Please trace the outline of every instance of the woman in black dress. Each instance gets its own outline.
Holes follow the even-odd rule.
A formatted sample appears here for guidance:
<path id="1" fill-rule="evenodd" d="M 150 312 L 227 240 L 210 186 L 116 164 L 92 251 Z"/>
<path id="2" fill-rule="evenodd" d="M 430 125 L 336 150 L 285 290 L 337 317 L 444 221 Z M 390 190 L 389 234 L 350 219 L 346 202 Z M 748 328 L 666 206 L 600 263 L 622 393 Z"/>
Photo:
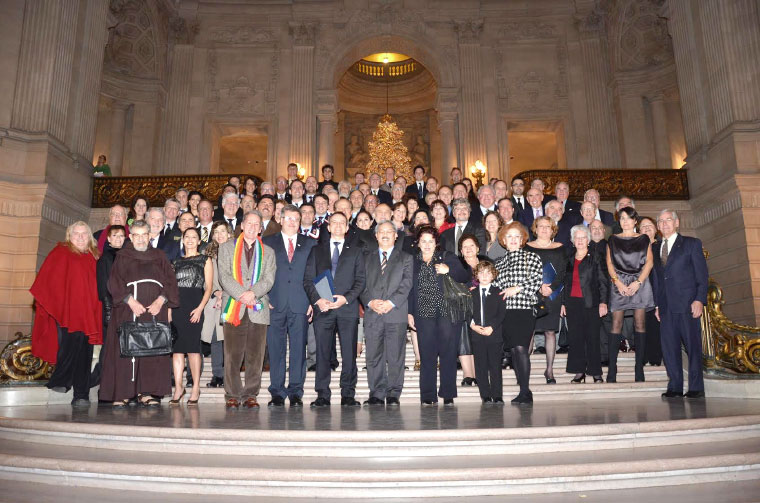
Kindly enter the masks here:
<path id="1" fill-rule="evenodd" d="M 177 330 L 177 339 L 174 344 L 172 359 L 175 387 L 174 394 L 169 404 L 178 405 L 185 393 L 182 381 L 185 354 L 187 356 L 193 381 L 193 385 L 188 405 L 197 405 L 200 391 L 201 355 L 201 334 L 203 326 L 203 311 L 211 295 L 213 284 L 213 267 L 210 257 L 199 253 L 200 235 L 197 228 L 191 227 L 183 232 L 182 238 L 185 252 L 184 257 L 177 258 L 173 263 L 178 285 L 180 306 L 172 311 L 171 316 L 172 322 Z"/>
<path id="2" fill-rule="evenodd" d="M 548 314 L 537 319 L 534 332 L 543 332 L 545 337 L 545 349 L 547 366 L 544 374 L 547 384 L 557 384 L 552 371 L 556 353 L 556 333 L 559 327 L 561 304 L 561 291 L 563 287 L 566 268 L 566 250 L 561 243 L 552 241 L 557 234 L 558 228 L 552 218 L 544 216 L 535 219 L 531 228 L 536 239 L 526 244 L 525 249 L 538 255 L 541 260 L 543 269 L 543 281 L 538 293 L 544 298 Z"/>
<path id="3" fill-rule="evenodd" d="M 646 312 L 646 362 L 654 366 L 658 366 L 662 364 L 662 353 L 660 335 L 660 323 L 655 314 L 655 309 L 651 309 Z M 641 217 L 639 223 L 639 230 L 642 234 L 646 234 L 650 239 L 650 243 L 652 247 L 660 236 L 654 219 L 650 217 Z M 655 281 L 656 277 L 651 275 L 652 281 Z M 656 289 L 654 282 L 653 289 Z"/>
<path id="4" fill-rule="evenodd" d="M 646 311 L 655 306 L 652 288 L 649 279 L 649 275 L 653 266 L 653 259 L 649 235 L 637 233 L 635 228 L 638 220 L 638 213 L 632 208 L 628 207 L 619 209 L 618 220 L 623 232 L 609 237 L 606 262 L 612 285 L 610 292 L 610 310 L 612 314 L 612 329 L 609 335 L 609 362 L 607 382 L 616 382 L 617 358 L 625 310 L 634 310 L 634 342 L 636 350 L 635 381 L 641 382 L 645 380 L 643 368 L 646 354 Z"/>

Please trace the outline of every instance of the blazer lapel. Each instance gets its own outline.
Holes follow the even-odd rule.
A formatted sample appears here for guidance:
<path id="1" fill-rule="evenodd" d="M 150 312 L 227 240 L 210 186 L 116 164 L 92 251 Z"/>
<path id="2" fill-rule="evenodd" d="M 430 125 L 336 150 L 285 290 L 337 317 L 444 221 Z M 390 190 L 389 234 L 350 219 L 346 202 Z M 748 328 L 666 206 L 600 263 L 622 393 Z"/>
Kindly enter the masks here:
<path id="1" fill-rule="evenodd" d="M 682 252 L 683 241 L 683 237 L 679 234 L 676 239 L 668 254 L 668 260 L 665 266 L 666 270 L 672 265 L 673 259 L 678 257 Z"/>

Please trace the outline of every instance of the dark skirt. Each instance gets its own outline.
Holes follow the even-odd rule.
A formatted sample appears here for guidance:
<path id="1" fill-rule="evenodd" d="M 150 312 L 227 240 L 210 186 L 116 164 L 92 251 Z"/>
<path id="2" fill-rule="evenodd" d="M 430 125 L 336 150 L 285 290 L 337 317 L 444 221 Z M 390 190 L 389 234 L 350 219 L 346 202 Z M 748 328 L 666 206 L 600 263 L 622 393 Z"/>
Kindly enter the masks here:
<path id="1" fill-rule="evenodd" d="M 510 349 L 517 346 L 529 346 L 532 335 L 535 328 L 536 320 L 533 315 L 532 309 L 506 309 L 506 315 L 504 321 L 504 327 L 507 327 L 505 331 L 506 337 L 506 347 Z"/>
<path id="2" fill-rule="evenodd" d="M 471 338 L 467 324 L 467 322 L 461 322 L 461 335 L 458 347 L 458 356 L 469 355 L 473 355 L 471 344 Z"/>
<path id="3" fill-rule="evenodd" d="M 555 331 L 559 330 L 559 324 L 562 295 L 560 293 L 553 301 L 548 298 L 545 298 L 545 303 L 547 308 L 548 314 L 536 320 L 535 321 L 535 326 L 534 331 L 540 332 L 547 331 Z"/>
<path id="4" fill-rule="evenodd" d="M 197 308 L 203 298 L 204 290 L 197 288 L 179 288 L 180 307 L 172 310 L 172 322 L 177 331 L 177 338 L 173 346 L 173 353 L 200 353 L 201 349 L 201 332 L 203 327 L 204 315 L 202 314 L 198 323 L 190 323 L 190 312 Z"/>

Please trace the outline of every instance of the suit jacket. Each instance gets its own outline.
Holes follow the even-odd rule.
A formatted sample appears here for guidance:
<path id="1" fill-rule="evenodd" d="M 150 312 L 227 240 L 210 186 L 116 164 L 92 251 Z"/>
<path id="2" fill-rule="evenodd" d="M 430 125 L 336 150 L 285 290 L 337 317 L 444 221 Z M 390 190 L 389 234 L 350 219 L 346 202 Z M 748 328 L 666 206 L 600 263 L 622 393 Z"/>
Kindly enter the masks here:
<path id="1" fill-rule="evenodd" d="M 510 198 L 512 202 L 514 210 L 513 220 L 517 220 L 517 216 L 524 210 L 524 208 L 520 207 L 516 200 L 514 196 L 511 196 Z M 523 194 L 523 202 L 525 206 L 525 207 L 529 207 L 529 205 L 526 197 Z"/>
<path id="2" fill-rule="evenodd" d="M 608 276 L 606 272 L 606 256 L 600 254 L 597 250 L 589 248 L 588 252 L 579 265 L 579 276 L 585 307 L 589 308 L 600 305 L 600 303 L 609 303 L 609 290 L 610 284 Z M 568 260 L 566 266 L 566 272 L 564 278 L 564 288 L 562 292 L 562 301 L 564 305 L 569 297 L 570 299 L 573 283 L 573 277 L 575 265 L 575 247 L 570 247 L 568 251 Z"/>
<path id="3" fill-rule="evenodd" d="M 460 283 L 469 283 L 472 279 L 472 273 L 463 267 L 462 262 L 456 254 L 444 250 L 435 252 L 433 259 L 433 264 L 443 263 L 449 266 L 449 274 L 452 279 Z M 422 260 L 419 256 L 413 256 L 413 276 L 412 287 L 409 293 L 409 315 L 418 316 L 417 309 L 417 304 L 419 277 L 419 273 Z M 442 275 L 438 274 L 438 287 L 442 290 Z"/>
<path id="4" fill-rule="evenodd" d="M 378 189 L 377 197 L 380 204 L 386 204 L 391 205 L 392 201 L 392 199 L 391 192 L 388 190 L 384 190 L 382 186 Z"/>
<path id="5" fill-rule="evenodd" d="M 423 181 L 423 194 L 420 198 L 416 181 L 406 187 L 405 193 L 415 195 L 420 201 L 424 201 L 424 197 L 427 195 L 428 191 L 425 181 Z"/>
<path id="6" fill-rule="evenodd" d="M 345 296 L 347 303 L 336 310 L 336 316 L 343 318 L 354 318 L 358 320 L 359 314 L 359 297 L 365 286 L 365 269 L 364 254 L 361 247 L 352 245 L 346 240 L 339 258 L 335 275 L 333 279 L 334 294 Z M 316 306 L 316 302 L 321 298 L 314 285 L 314 279 L 326 270 L 330 270 L 332 266 L 331 251 L 331 243 L 327 241 L 323 243 L 317 243 L 312 249 L 310 253 L 303 278 L 303 285 L 310 302 L 315 308 L 315 317 L 323 314 Z"/>
<path id="7" fill-rule="evenodd" d="M 560 242 L 567 247 L 572 247 L 570 230 L 574 226 L 578 224 L 576 215 L 570 214 L 564 214 L 558 223 L 558 232 L 554 239 L 554 241 Z"/>
<path id="8" fill-rule="evenodd" d="M 306 314 L 309 306 L 309 301 L 303 287 L 303 280 L 308 258 L 312 248 L 316 244 L 316 240 L 299 234 L 296 235 L 294 256 L 292 262 L 288 261 L 287 251 L 285 247 L 281 233 L 267 235 L 262 241 L 273 250 L 277 267 L 273 288 L 269 292 L 270 303 L 274 312 L 286 312 L 289 308 L 293 313 Z"/>
<path id="9" fill-rule="evenodd" d="M 476 227 L 481 226 L 482 228 L 483 222 L 483 217 L 486 215 L 482 212 L 479 200 L 478 203 L 471 206 L 471 212 L 469 220 L 471 224 L 475 225 Z M 494 204 L 494 210 L 498 209 L 497 208 L 496 204 Z"/>
<path id="10" fill-rule="evenodd" d="M 253 270 L 252 264 L 248 265 L 244 257 L 242 264 L 242 285 L 234 279 L 232 265 L 236 240 L 230 240 L 219 247 L 218 256 L 219 284 L 223 290 L 222 306 L 225 306 L 230 296 L 236 299 L 246 291 L 251 290 L 263 304 L 263 309 L 255 312 L 251 306 L 247 306 L 245 310 L 241 309 L 240 320 L 247 309 L 250 320 L 255 323 L 269 325 L 269 298 L 267 294 L 272 288 L 276 272 L 276 264 L 273 250 L 264 244 L 262 264 L 262 274 L 258 281 L 250 286 Z"/>
<path id="11" fill-rule="evenodd" d="M 380 190 L 390 193 L 392 192 L 392 187 L 389 187 L 387 181 L 386 181 L 382 183 L 380 187 Z"/>
<path id="12" fill-rule="evenodd" d="M 159 238 L 157 248 L 158 248 L 164 251 L 170 263 L 180 256 L 180 248 L 179 244 L 181 239 L 181 235 L 178 228 L 175 223 L 175 226 L 171 232 L 162 234 Z"/>
<path id="13" fill-rule="evenodd" d="M 267 230 L 262 231 L 261 236 L 263 238 L 275 234 L 279 234 L 281 231 L 281 226 L 273 219 L 271 219 L 266 229 Z"/>
<path id="14" fill-rule="evenodd" d="M 451 253 L 458 254 L 458 251 L 455 245 L 456 231 L 456 225 L 448 229 L 441 234 L 441 242 L 440 244 L 441 248 Z M 476 226 L 471 222 L 468 223 L 463 230 L 463 235 L 469 233 L 475 235 L 478 240 L 480 246 L 480 250 L 485 250 L 486 246 L 485 230 L 480 226 Z"/>
<path id="15" fill-rule="evenodd" d="M 489 337 L 501 338 L 502 330 L 502 326 L 506 313 L 504 306 L 504 302 L 499 294 L 499 289 L 493 285 L 490 285 L 483 310 L 484 320 L 481 317 L 481 288 L 477 287 L 471 291 L 473 306 L 473 311 L 472 320 L 477 325 L 493 328 L 493 332 Z M 476 333 L 470 329 L 472 334 Z M 469 328 L 469 320 L 467 324 Z"/>
<path id="16" fill-rule="evenodd" d="M 612 213 L 609 212 L 601 209 L 599 209 L 600 218 L 603 224 L 607 226 L 612 227 L 614 226 L 616 222 Z"/>
<path id="17" fill-rule="evenodd" d="M 565 214 L 572 213 L 576 215 L 580 215 L 580 211 L 581 203 L 568 199 L 567 199 L 565 203 L 565 208 L 564 210 Z"/>
<path id="18" fill-rule="evenodd" d="M 221 205 L 215 209 L 213 215 L 212 220 L 214 221 L 225 220 L 224 215 L 224 210 Z M 241 221 L 243 216 L 243 212 L 242 208 L 238 208 L 236 213 L 237 223 Z"/>
<path id="19" fill-rule="evenodd" d="M 705 306 L 707 302 L 708 274 L 706 261 L 703 254 L 701 241 L 696 238 L 683 236 L 679 234 L 670 249 L 667 264 L 663 267 L 661 259 L 661 250 L 662 242 L 658 241 L 653 246 L 655 280 L 652 284 L 655 288 L 655 301 L 660 310 L 667 310 L 674 313 L 689 313 L 691 309 L 691 303 L 695 300 L 700 301 Z"/>
<path id="20" fill-rule="evenodd" d="M 338 187 L 338 183 L 332 180 L 328 181 L 322 180 L 324 181 L 319 182 L 318 185 L 318 193 L 322 193 L 323 189 L 326 185 L 330 185 L 336 189 L 337 191 Z"/>
<path id="21" fill-rule="evenodd" d="M 381 274 L 379 253 L 377 249 L 365 252 L 366 282 L 365 287 L 360 297 L 365 309 L 364 320 L 365 326 L 380 322 L 393 323 L 407 323 L 408 307 L 408 297 L 412 284 L 413 257 L 402 250 L 397 241 L 389 257 L 384 274 Z M 386 314 L 380 315 L 368 307 L 369 302 L 376 299 L 383 300 L 389 300 L 396 306 Z"/>
<path id="22" fill-rule="evenodd" d="M 292 200 L 292 198 L 288 190 L 287 192 L 287 189 L 284 195 L 284 201 L 289 204 Z M 277 200 L 281 200 L 279 194 L 275 193 L 274 199 L 275 197 L 275 203 Z"/>
<path id="23" fill-rule="evenodd" d="M 531 229 L 534 219 L 534 209 L 528 204 L 527 208 L 519 213 L 516 219 L 525 226 L 532 235 Z M 545 212 L 542 211 L 544 215 L 545 217 Z"/>

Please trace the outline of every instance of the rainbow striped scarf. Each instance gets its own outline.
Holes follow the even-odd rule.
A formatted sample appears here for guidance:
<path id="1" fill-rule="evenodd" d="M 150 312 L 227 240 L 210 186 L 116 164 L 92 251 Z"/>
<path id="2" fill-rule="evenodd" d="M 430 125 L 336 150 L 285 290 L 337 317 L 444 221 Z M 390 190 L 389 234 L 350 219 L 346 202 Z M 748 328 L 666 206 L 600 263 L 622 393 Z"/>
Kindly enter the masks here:
<path id="1" fill-rule="evenodd" d="M 237 240 L 234 251 L 232 267 L 233 277 L 238 283 L 244 286 L 243 281 L 242 265 L 244 258 L 244 238 L 242 233 Z M 240 325 L 240 312 L 243 308 L 243 304 L 230 296 L 222 312 L 222 321 L 228 322 L 234 326 Z M 254 241 L 253 270 L 250 286 L 254 285 L 261 278 L 264 249 L 260 236 Z M 248 306 L 257 312 L 263 309 L 263 303 L 259 301 L 253 306 Z"/>

